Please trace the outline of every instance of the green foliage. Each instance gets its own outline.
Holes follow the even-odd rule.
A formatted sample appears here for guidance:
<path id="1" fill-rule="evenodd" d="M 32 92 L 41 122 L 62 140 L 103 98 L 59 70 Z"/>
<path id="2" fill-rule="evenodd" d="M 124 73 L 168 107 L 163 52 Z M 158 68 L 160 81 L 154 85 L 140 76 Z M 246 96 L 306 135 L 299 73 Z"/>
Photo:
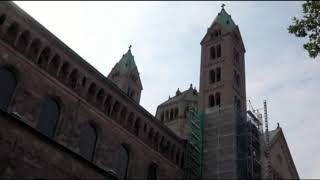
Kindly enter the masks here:
<path id="1" fill-rule="evenodd" d="M 316 58 L 320 52 L 320 34 L 319 36 L 320 28 L 320 1 L 310 1 L 308 0 L 302 5 L 303 9 L 303 14 L 304 12 L 303 18 L 299 20 L 295 16 L 293 19 L 293 25 L 290 25 L 288 29 L 289 33 L 293 34 L 297 37 L 304 37 L 308 36 L 309 40 L 307 43 L 302 46 L 308 51 L 310 57 L 312 58 Z"/>

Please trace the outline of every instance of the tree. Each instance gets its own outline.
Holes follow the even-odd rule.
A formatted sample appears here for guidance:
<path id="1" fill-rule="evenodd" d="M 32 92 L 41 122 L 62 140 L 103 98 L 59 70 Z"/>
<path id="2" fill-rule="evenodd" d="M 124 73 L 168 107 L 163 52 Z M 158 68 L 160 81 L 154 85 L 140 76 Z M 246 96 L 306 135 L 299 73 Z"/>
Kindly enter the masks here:
<path id="1" fill-rule="evenodd" d="M 289 33 L 293 34 L 297 37 L 304 37 L 308 36 L 309 39 L 308 42 L 303 45 L 304 49 L 308 51 L 309 55 L 311 58 L 315 58 L 319 55 L 320 51 L 320 1 L 312 1 L 308 0 L 302 5 L 303 9 L 303 18 L 299 20 L 295 17 L 293 17 L 293 25 L 290 25 L 288 28 Z"/>

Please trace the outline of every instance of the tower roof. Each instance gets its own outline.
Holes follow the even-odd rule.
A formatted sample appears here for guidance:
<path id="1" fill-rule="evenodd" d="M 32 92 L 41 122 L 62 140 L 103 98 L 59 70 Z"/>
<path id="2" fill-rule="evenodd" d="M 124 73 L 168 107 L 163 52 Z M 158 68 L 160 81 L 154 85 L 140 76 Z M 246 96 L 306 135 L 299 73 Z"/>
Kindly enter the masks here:
<path id="1" fill-rule="evenodd" d="M 125 73 L 130 71 L 134 69 L 135 67 L 136 69 L 136 63 L 135 65 L 134 57 L 131 52 L 131 47 L 130 45 L 129 49 L 126 54 L 124 54 L 118 63 L 119 68 L 120 72 L 121 73 Z"/>
<path id="2" fill-rule="evenodd" d="M 211 26 L 215 23 L 219 24 L 225 28 L 227 30 L 231 30 L 236 27 L 236 25 L 229 14 L 225 11 L 224 7 L 223 5 L 221 10 L 216 17 L 213 22 Z"/>

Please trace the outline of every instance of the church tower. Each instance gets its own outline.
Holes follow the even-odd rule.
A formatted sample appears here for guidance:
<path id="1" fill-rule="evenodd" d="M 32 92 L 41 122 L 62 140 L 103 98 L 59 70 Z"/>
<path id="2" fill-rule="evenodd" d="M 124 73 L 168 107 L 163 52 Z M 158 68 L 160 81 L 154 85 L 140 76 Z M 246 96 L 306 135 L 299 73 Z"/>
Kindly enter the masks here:
<path id="1" fill-rule="evenodd" d="M 204 126 L 204 141 L 203 164 L 203 177 L 210 179 L 227 179 L 244 178 L 241 174 L 241 158 L 239 154 L 244 153 L 239 150 L 240 144 L 238 138 L 238 122 L 245 117 L 246 111 L 245 67 L 244 57 L 245 49 L 238 26 L 234 22 L 231 17 L 226 11 L 223 4 L 222 9 L 214 20 L 201 42 L 201 53 L 199 109 L 205 113 Z"/>
<path id="2" fill-rule="evenodd" d="M 137 67 L 134 60 L 134 57 L 131 52 L 131 44 L 126 54 L 123 55 L 119 62 L 115 65 L 107 77 L 113 82 L 124 92 L 130 97 L 138 103 L 140 102 L 141 93 L 142 89 L 142 85 Z"/>

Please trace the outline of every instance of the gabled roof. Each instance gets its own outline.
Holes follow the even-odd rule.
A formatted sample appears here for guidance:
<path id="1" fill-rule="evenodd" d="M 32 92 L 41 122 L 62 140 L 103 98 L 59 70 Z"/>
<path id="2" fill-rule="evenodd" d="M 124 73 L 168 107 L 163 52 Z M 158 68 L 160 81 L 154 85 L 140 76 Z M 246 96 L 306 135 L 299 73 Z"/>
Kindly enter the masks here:
<path id="1" fill-rule="evenodd" d="M 180 101 L 185 100 L 197 101 L 198 99 L 198 94 L 197 90 L 192 88 L 191 86 L 189 89 L 182 92 L 179 91 L 179 88 L 176 94 L 177 95 L 173 97 L 168 99 L 168 100 L 159 105 L 159 106 L 163 106 L 166 105 Z"/>
<path id="2" fill-rule="evenodd" d="M 223 7 L 216 17 L 210 27 L 212 27 L 215 23 L 219 24 L 223 27 L 228 31 L 229 31 L 235 28 L 236 26 L 236 25 L 229 14 L 226 12 L 224 8 Z"/>
<path id="3" fill-rule="evenodd" d="M 270 149 L 276 143 L 278 139 L 283 141 L 281 142 L 283 142 L 285 146 L 285 150 L 286 150 L 288 154 L 289 160 L 295 173 L 298 178 L 299 176 L 299 175 L 296 168 L 290 152 L 290 150 L 287 143 L 281 127 L 278 126 L 275 130 L 269 131 L 269 141 Z M 264 133 L 264 140 L 266 140 L 266 133 Z"/>

